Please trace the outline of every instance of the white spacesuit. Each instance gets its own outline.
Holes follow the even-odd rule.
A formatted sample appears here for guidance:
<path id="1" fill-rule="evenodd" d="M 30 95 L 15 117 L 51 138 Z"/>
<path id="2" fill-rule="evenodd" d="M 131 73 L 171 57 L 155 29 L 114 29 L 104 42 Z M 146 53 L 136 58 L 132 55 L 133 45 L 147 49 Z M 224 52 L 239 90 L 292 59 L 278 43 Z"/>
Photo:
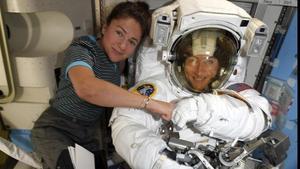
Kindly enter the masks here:
<path id="1" fill-rule="evenodd" d="M 250 17 L 245 11 L 229 2 L 221 0 L 178 0 L 170 4 L 158 9 L 153 14 L 153 26 L 150 34 L 153 39 L 153 46 L 145 46 L 137 62 L 137 84 L 130 91 L 149 96 L 154 99 L 177 103 L 172 115 L 172 123 L 164 121 L 143 110 L 130 108 L 115 108 L 110 121 L 113 143 L 118 154 L 134 169 L 173 169 L 196 168 L 214 168 L 218 166 L 212 157 L 201 153 L 214 150 L 221 143 L 232 147 L 239 141 L 253 140 L 270 127 L 271 122 L 270 113 L 270 106 L 267 100 L 256 91 L 247 85 L 243 83 L 247 56 L 258 55 L 267 35 L 267 27 L 259 21 Z M 214 156 L 221 165 L 234 168 L 242 167 L 239 160 L 233 162 Z M 192 147 L 207 147 L 202 151 L 198 151 Z M 176 153 L 176 157 L 172 159 L 172 152 Z M 196 162 L 189 158 L 198 157 Z M 257 31 L 260 36 L 256 36 Z M 253 42 L 256 38 L 257 42 Z"/>

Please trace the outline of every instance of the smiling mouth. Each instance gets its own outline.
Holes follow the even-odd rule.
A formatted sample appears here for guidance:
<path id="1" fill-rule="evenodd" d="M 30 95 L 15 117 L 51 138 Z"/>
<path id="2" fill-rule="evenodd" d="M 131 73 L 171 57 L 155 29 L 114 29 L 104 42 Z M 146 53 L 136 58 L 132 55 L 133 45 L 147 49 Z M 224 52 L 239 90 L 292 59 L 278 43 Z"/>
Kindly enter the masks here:
<path id="1" fill-rule="evenodd" d="M 196 81 L 203 81 L 207 78 L 203 77 L 194 77 L 193 79 Z"/>
<path id="2" fill-rule="evenodd" d="M 118 50 L 114 48 L 112 48 L 114 52 L 115 53 L 119 55 L 123 55 L 123 52 L 121 52 Z"/>

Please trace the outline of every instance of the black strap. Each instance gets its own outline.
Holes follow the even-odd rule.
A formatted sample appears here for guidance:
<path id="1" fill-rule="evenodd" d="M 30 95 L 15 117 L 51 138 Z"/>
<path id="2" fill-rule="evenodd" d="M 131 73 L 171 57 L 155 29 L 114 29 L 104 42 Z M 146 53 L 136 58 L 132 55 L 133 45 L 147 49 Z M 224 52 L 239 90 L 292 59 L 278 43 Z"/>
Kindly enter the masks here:
<path id="1" fill-rule="evenodd" d="M 176 161 L 176 152 L 168 150 L 166 147 L 162 152 L 161 150 L 161 154 L 164 155 L 165 155 L 169 158 L 175 161 Z"/>
<path id="2" fill-rule="evenodd" d="M 68 149 L 64 149 L 61 153 L 57 161 L 56 168 L 57 169 L 74 169 L 69 153 Z"/>

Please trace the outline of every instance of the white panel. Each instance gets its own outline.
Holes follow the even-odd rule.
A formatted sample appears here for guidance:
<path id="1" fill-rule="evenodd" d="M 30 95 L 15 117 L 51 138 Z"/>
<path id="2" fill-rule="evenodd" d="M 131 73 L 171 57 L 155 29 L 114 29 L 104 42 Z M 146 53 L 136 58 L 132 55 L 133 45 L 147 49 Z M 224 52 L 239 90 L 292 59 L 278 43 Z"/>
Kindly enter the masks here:
<path id="1" fill-rule="evenodd" d="M 27 88 L 20 87 L 16 87 L 16 93 L 15 102 L 23 102 L 40 103 L 44 103 L 48 104 L 49 103 L 49 99 L 53 97 L 55 92 L 55 89 L 48 87 L 25 87 Z"/>
<path id="2" fill-rule="evenodd" d="M 242 8 L 248 13 L 250 14 L 252 7 L 252 3 L 242 2 L 238 2 L 232 1 L 234 4 Z"/>
<path id="3" fill-rule="evenodd" d="M 282 6 L 276 6 L 260 5 L 262 6 L 258 6 L 255 16 L 257 18 L 261 20 L 268 25 L 269 29 L 269 32 L 268 41 L 263 52 L 262 51 L 263 55 L 259 57 L 253 57 L 249 58 L 249 62 L 247 68 L 246 79 L 245 79 L 248 84 L 253 86 L 255 82 L 261 66 L 262 65 L 266 50 L 269 45 L 269 42 L 272 36 L 272 32 L 273 33 L 276 26 L 276 23 L 278 19 L 281 12 Z"/>
<path id="4" fill-rule="evenodd" d="M 32 129 L 34 123 L 45 109 L 50 105 L 46 104 L 25 103 L 7 103 L 9 104 L 4 104 L 0 106 L 3 107 L 3 111 L 1 111 L 1 113 L 4 123 L 12 129 Z"/>
<path id="5" fill-rule="evenodd" d="M 47 57 L 16 57 L 16 72 L 15 76 L 16 76 L 18 80 L 16 81 L 18 86 L 25 87 L 48 87 L 46 86 L 52 87 L 56 86 L 56 84 L 54 72 L 54 66 L 53 59 L 52 55 Z"/>

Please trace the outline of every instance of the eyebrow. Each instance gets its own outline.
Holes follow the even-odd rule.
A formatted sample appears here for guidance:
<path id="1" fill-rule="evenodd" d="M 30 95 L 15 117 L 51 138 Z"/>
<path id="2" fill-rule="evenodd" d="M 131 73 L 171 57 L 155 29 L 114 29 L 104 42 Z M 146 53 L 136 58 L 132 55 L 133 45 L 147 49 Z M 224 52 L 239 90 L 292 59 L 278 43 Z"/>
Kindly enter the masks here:
<path id="1" fill-rule="evenodd" d="M 124 32 L 127 34 L 129 32 L 121 26 L 119 25 L 116 26 L 118 27 Z M 136 43 L 138 43 L 138 39 L 137 39 L 134 37 L 129 38 L 136 41 Z"/>

